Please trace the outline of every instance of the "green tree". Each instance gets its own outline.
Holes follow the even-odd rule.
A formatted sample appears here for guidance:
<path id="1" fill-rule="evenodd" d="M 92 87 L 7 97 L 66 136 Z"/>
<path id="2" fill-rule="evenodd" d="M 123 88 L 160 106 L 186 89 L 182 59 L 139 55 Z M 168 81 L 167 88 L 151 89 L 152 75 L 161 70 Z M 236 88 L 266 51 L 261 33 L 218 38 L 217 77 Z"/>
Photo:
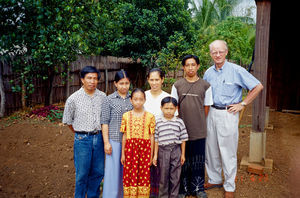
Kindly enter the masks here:
<path id="1" fill-rule="evenodd" d="M 192 35 L 190 30 L 191 26 L 191 19 L 188 10 L 186 9 L 187 1 L 179 0 L 166 0 L 160 1 L 156 0 L 152 1 L 144 0 L 135 0 L 129 1 L 120 1 L 118 5 L 114 10 L 112 14 L 116 16 L 115 18 L 121 27 L 122 33 L 119 37 L 115 38 L 109 45 L 113 46 L 111 53 L 116 56 L 132 57 L 135 59 L 140 58 L 144 65 L 152 67 L 159 51 L 166 46 L 170 36 L 172 36 L 175 31 L 180 31 L 189 39 Z"/>
<path id="2" fill-rule="evenodd" d="M 235 0 L 207 0 L 195 1 L 196 0 L 192 1 L 191 2 L 192 9 L 191 10 L 194 16 L 194 24 L 196 28 L 202 30 L 200 31 L 204 31 L 211 25 L 216 24 L 221 21 L 226 19 L 228 16 L 232 16 L 232 11 L 239 1 Z"/>
<path id="3" fill-rule="evenodd" d="M 214 26 L 213 25 L 207 28 L 207 31 L 204 33 L 199 33 L 197 41 L 195 44 L 194 49 L 195 49 L 194 53 L 199 55 L 201 63 L 204 69 L 208 68 L 212 64 L 210 55 L 209 54 L 209 45 L 213 40 L 220 39 L 225 40 L 228 44 L 229 52 L 227 56 L 229 60 L 241 65 L 244 66 L 248 65 L 251 61 L 253 51 L 254 47 L 253 39 L 255 36 L 255 26 L 251 24 L 244 23 L 239 17 L 228 17 L 227 19 Z"/>
<path id="4" fill-rule="evenodd" d="M 56 73 L 65 74 L 68 65 L 75 60 L 78 54 L 82 54 L 101 53 L 102 46 L 93 47 L 93 42 L 100 40 L 105 33 L 106 18 L 107 12 L 101 8 L 101 2 L 96 2 L 92 0 L 84 1 L 74 0 L 70 1 L 64 0 L 52 0 L 48 1 L 28 0 L 24 1 L 20 0 L 7 0 L 1 2 L 1 28 L 2 32 L 1 37 L 1 50 L 4 55 L 13 54 L 14 71 L 19 74 L 19 78 L 26 90 L 22 91 L 30 94 L 34 91 L 33 82 L 34 77 L 43 79 L 47 90 L 45 97 L 45 105 L 49 105 L 53 79 Z M 20 92 L 20 87 L 16 86 L 15 90 Z"/>

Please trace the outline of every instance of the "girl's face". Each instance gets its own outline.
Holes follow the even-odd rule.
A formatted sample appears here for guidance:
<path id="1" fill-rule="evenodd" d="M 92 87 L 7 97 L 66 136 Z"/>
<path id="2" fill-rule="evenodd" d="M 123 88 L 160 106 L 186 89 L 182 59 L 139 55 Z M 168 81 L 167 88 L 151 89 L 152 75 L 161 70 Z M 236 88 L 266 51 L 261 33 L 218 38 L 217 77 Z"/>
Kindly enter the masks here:
<path id="1" fill-rule="evenodd" d="M 134 109 L 142 109 L 145 102 L 145 98 L 144 93 L 143 93 L 139 91 L 137 92 L 136 92 L 133 94 L 131 99 L 130 99 Z"/>
<path id="2" fill-rule="evenodd" d="M 115 85 L 117 89 L 120 94 L 125 95 L 127 94 L 130 86 L 130 82 L 128 78 L 124 78 L 118 81 L 119 82 L 114 82 Z"/>
<path id="3" fill-rule="evenodd" d="M 155 71 L 153 73 L 152 71 L 149 75 L 148 79 L 147 79 L 149 84 L 151 88 L 151 90 L 156 91 L 161 90 L 162 85 L 164 80 L 164 78 L 161 78 L 159 72 Z"/>
<path id="4" fill-rule="evenodd" d="M 172 102 L 168 102 L 170 103 L 165 103 L 162 107 L 161 105 L 161 109 L 165 118 L 167 119 L 171 119 L 173 118 L 177 108 Z"/>

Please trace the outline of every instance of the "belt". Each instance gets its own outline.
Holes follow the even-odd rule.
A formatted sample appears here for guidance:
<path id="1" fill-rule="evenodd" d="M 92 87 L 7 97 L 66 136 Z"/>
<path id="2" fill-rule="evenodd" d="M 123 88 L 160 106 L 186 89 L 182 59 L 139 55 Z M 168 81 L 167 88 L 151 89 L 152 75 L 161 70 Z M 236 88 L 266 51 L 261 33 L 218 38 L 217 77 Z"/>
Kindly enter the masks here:
<path id="1" fill-rule="evenodd" d="M 218 110 L 227 110 L 231 108 L 231 106 L 220 106 L 212 105 L 210 106 Z"/>
<path id="2" fill-rule="evenodd" d="M 96 130 L 88 132 L 86 131 L 75 131 L 75 133 L 80 134 L 94 135 L 101 133 L 100 132 L 100 130 Z"/>

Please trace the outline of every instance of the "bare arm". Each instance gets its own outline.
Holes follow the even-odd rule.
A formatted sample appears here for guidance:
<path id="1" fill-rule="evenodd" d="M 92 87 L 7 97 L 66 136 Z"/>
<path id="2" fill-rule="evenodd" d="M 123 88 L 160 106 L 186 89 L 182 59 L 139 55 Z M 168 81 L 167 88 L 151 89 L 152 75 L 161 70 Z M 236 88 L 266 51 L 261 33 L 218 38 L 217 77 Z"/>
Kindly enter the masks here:
<path id="1" fill-rule="evenodd" d="M 185 161 L 185 147 L 186 143 L 184 140 L 181 145 L 181 165 L 183 165 Z"/>
<path id="2" fill-rule="evenodd" d="M 158 142 L 155 142 L 154 149 L 154 150 L 153 165 L 156 166 L 157 166 L 158 151 L 159 149 Z"/>
<path id="3" fill-rule="evenodd" d="M 258 95 L 263 89 L 263 85 L 261 83 L 259 84 L 254 88 L 250 91 L 249 92 L 244 100 L 244 101 L 247 105 L 251 103 Z"/>
<path id="4" fill-rule="evenodd" d="M 149 164 L 151 167 L 153 158 L 154 144 L 154 134 L 150 134 L 151 148 L 150 162 Z"/>
<path id="5" fill-rule="evenodd" d="M 125 152 L 126 138 L 126 134 L 123 134 L 122 143 L 122 148 L 121 159 L 121 163 L 124 167 L 125 163 Z"/>
<path id="6" fill-rule="evenodd" d="M 209 112 L 210 106 L 204 106 L 205 116 L 207 117 Z"/>
<path id="7" fill-rule="evenodd" d="M 110 143 L 109 142 L 109 137 L 108 133 L 109 129 L 108 124 L 102 124 L 102 132 L 104 144 L 104 152 L 109 155 L 111 155 L 112 151 L 112 147 Z"/>
<path id="8" fill-rule="evenodd" d="M 75 131 L 72 125 L 68 125 L 69 129 L 74 133 L 75 133 Z"/>
<path id="9" fill-rule="evenodd" d="M 246 97 L 243 102 L 247 104 L 246 105 L 250 104 L 258 95 L 262 90 L 263 89 L 263 85 L 261 83 L 259 84 L 251 90 L 248 93 Z M 228 112 L 235 113 L 236 113 L 242 110 L 245 107 L 240 103 L 236 104 L 228 105 L 232 108 L 228 109 Z"/>

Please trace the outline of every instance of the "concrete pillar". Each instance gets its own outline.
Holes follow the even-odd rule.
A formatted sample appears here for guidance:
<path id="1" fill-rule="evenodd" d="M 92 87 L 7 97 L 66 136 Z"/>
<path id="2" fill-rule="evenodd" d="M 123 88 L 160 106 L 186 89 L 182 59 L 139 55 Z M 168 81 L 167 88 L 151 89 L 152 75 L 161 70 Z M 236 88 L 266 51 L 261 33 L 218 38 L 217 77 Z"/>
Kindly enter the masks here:
<path id="1" fill-rule="evenodd" d="M 249 155 L 249 162 L 261 163 L 265 159 L 266 147 L 266 131 L 262 132 L 256 132 L 251 130 L 250 132 L 250 136 Z"/>

